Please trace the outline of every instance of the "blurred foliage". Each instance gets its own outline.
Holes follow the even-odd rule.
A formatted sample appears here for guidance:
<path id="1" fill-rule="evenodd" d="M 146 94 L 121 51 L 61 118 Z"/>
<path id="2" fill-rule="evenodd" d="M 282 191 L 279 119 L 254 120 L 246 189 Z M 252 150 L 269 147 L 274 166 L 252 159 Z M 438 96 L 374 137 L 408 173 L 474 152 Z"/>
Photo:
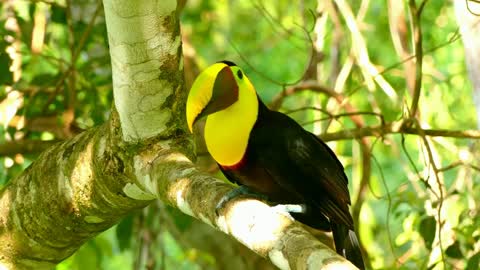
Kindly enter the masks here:
<path id="1" fill-rule="evenodd" d="M 394 48 L 387 1 L 348 1 L 365 44 L 370 61 L 380 73 L 369 77 L 367 68 L 354 60 L 360 44 L 347 25 L 344 11 L 330 1 L 243 1 L 189 0 L 181 15 L 184 47 L 192 49 L 185 60 L 193 63 L 186 72 L 196 72 L 191 66 L 201 69 L 218 60 L 227 59 L 237 62 L 250 77 L 264 101 L 269 104 L 279 93 L 307 79 L 342 93 L 355 111 L 380 113 L 386 123 L 408 117 L 412 95 L 406 79 L 410 70 L 403 63 L 406 59 Z M 478 141 L 443 137 L 427 138 L 428 144 L 418 135 L 385 134 L 362 142 L 358 140 L 343 140 L 330 143 L 344 165 L 349 176 L 352 201 L 359 210 L 355 216 L 362 244 L 368 256 L 369 267 L 375 269 L 478 269 L 480 258 L 480 221 L 479 217 L 480 187 L 479 165 L 475 158 L 478 154 Z M 108 118 L 112 100 L 110 62 L 103 8 L 97 1 L 21 1 L 0 2 L 0 33 L 4 37 L 0 42 L 0 145 L 13 141 L 66 139 L 83 130 L 102 123 Z M 126 218 L 118 225 L 86 243 L 77 253 L 59 265 L 58 269 L 214 269 L 216 255 L 190 248 L 187 240 L 180 240 L 182 233 L 191 226 L 191 219 L 158 203 Z M 462 45 L 459 39 L 451 1 L 429 1 L 425 6 L 421 19 L 424 56 L 418 121 L 423 128 L 460 130 L 475 129 L 475 110 L 472 100 L 472 90 L 466 74 Z M 285 98 L 281 111 L 302 110 L 289 114 L 315 133 L 336 131 L 356 127 L 352 117 L 330 117 L 345 112 L 345 108 L 326 95 L 310 91 L 302 91 Z M 0 187 L 20 173 L 37 157 L 38 153 L 13 153 L 0 157 Z M 408 3 L 402 1 L 407 28 L 403 34 L 409 52 L 413 44 Z M 396 98 L 390 98 L 382 85 L 372 82 L 381 76 L 395 90 Z M 379 125 L 379 117 L 360 114 L 365 125 Z M 360 181 L 366 162 L 371 164 L 367 182 Z M 362 159 L 362 143 L 366 143 L 371 153 L 367 160 Z"/>

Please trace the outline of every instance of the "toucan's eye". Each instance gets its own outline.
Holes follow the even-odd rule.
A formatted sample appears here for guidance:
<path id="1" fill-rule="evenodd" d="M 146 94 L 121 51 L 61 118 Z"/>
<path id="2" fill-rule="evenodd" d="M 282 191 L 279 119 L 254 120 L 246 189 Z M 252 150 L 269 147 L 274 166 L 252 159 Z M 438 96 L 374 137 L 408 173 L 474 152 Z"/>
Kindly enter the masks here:
<path id="1" fill-rule="evenodd" d="M 241 79 L 243 78 L 243 74 L 241 70 L 238 70 L 237 73 L 238 78 Z"/>

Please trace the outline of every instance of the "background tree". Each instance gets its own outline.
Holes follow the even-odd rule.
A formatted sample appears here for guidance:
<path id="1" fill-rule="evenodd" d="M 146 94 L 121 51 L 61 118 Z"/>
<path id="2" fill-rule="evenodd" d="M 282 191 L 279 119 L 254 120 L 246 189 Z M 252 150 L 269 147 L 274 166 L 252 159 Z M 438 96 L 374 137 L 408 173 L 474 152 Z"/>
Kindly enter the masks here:
<path id="1" fill-rule="evenodd" d="M 288 113 L 307 128 L 329 141 L 345 165 L 350 181 L 354 216 L 370 267 L 376 269 L 446 268 L 475 269 L 480 259 L 478 204 L 480 193 L 476 141 L 480 134 L 476 129 L 475 112 L 452 3 L 440 1 L 301 1 L 292 6 L 291 1 L 189 1 L 180 3 L 186 90 L 199 70 L 220 59 L 230 59 L 242 66 L 270 106 Z M 136 97 L 120 98 L 130 90 L 158 101 L 165 97 L 149 94 L 152 89 L 163 88 L 182 97 L 181 78 L 174 76 L 179 68 L 174 60 L 142 63 L 150 55 L 135 55 L 134 69 L 124 67 L 124 50 L 115 50 L 123 41 L 107 39 L 103 4 L 98 1 L 8 1 L 0 5 L 4 39 L 0 40 L 0 123 L 0 183 L 3 187 L 0 211 L 4 215 L 7 208 L 21 220 L 29 220 L 21 207 L 42 196 L 51 200 L 51 204 L 37 205 L 39 211 L 65 204 L 56 200 L 68 190 L 67 186 L 54 185 L 55 191 L 44 176 L 56 171 L 61 160 L 71 175 L 85 180 L 82 168 L 91 167 L 96 179 L 109 185 L 95 186 L 93 194 L 108 194 L 112 197 L 87 196 L 80 208 L 70 208 L 91 226 L 78 225 L 79 220 L 71 219 L 74 233 L 43 230 L 45 236 L 35 241 L 52 243 L 59 239 L 82 236 L 65 254 L 72 253 L 84 241 L 89 240 L 72 257 L 58 265 L 58 269 L 110 268 L 187 269 L 264 269 L 273 267 L 235 242 L 207 226 L 180 213 L 164 202 L 176 204 L 176 198 L 167 197 L 165 201 L 137 200 L 154 194 L 129 193 L 134 199 L 117 196 L 127 184 L 136 184 L 134 156 L 160 167 L 147 153 L 173 158 L 159 150 L 165 147 L 159 141 L 188 145 L 188 137 L 179 136 L 182 123 L 170 130 L 162 130 L 162 109 L 147 102 L 141 107 L 125 106 L 138 101 Z M 154 19 L 149 28 L 133 32 L 145 36 L 133 38 L 152 40 L 141 49 L 157 54 L 172 49 L 174 59 L 181 54 L 173 48 L 158 46 L 166 36 L 174 37 L 179 31 Z M 198 166 L 218 176 L 222 177 L 203 149 L 200 137 L 197 142 Z M 27 199 L 11 210 L 4 194 L 15 185 Z M 89 163 L 88 145 L 100 151 L 103 140 L 109 143 L 98 162 Z M 149 115 L 147 123 L 133 117 L 128 131 L 120 115 Z M 141 4 L 114 11 L 148 13 L 150 6 Z M 215 184 L 213 197 L 227 190 L 225 185 Z M 157 30 L 174 29 L 158 37 L 147 39 Z M 153 134 L 154 138 L 135 145 L 129 139 L 143 139 Z M 92 236 L 120 220 L 119 224 L 90 240 Z M 111 111 L 113 87 L 118 114 Z M 138 79 L 131 87 L 122 88 L 129 78 Z M 146 84 L 151 77 L 153 82 L 168 81 L 166 85 Z M 41 155 L 37 155 L 55 142 L 62 142 Z M 118 209 L 110 209 L 105 201 L 113 200 Z M 111 68 L 121 76 L 111 80 Z M 0 243 L 4 243 L 8 235 L 1 231 Z M 105 9 L 107 17 L 112 9 L 106 0 Z M 114 30 L 129 32 L 127 24 Z M 140 133 L 134 132 L 137 126 L 148 127 Z M 34 159 L 37 165 L 25 171 Z M 16 183 L 37 183 L 28 187 Z M 30 220 L 29 226 L 43 224 Z M 20 175 L 32 175 L 28 181 Z M 159 184 L 159 193 L 167 188 Z M 108 43 L 113 56 L 111 64 Z M 164 107 L 172 108 L 172 100 Z M 160 12 L 168 7 L 156 7 Z"/>

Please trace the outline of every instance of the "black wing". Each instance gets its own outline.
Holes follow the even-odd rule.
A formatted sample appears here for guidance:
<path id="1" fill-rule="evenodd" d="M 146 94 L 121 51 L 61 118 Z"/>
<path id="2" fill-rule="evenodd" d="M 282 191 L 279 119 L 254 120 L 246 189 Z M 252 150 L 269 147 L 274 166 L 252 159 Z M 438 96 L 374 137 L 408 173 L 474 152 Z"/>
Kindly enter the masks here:
<path id="1" fill-rule="evenodd" d="M 251 135 L 250 145 L 259 165 L 263 167 L 286 192 L 285 196 L 289 196 L 289 193 L 298 194 L 308 203 L 313 205 L 332 221 L 353 228 L 353 221 L 348 209 L 350 198 L 348 190 L 348 181 L 341 164 L 331 149 L 314 135 L 304 129 L 289 117 L 280 113 L 270 111 L 267 119 L 257 124 Z"/>

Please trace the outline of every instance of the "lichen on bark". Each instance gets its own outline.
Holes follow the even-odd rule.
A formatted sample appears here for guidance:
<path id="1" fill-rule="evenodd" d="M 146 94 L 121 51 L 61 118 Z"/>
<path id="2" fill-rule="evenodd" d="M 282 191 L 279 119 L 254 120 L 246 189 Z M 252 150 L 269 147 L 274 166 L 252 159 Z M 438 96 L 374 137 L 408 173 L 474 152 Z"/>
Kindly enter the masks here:
<path id="1" fill-rule="evenodd" d="M 127 213 L 134 209 L 146 206 L 149 202 L 134 200 L 128 197 L 121 191 L 124 185 L 133 181 L 125 169 L 127 161 L 115 154 L 112 137 L 108 131 L 108 125 L 103 125 L 80 134 L 72 139 L 56 145 L 41 154 L 36 161 L 17 178 L 12 180 L 0 193 L 0 262 L 13 268 L 36 268 L 40 265 L 50 268 L 75 252 L 85 241 L 112 226 Z"/>

